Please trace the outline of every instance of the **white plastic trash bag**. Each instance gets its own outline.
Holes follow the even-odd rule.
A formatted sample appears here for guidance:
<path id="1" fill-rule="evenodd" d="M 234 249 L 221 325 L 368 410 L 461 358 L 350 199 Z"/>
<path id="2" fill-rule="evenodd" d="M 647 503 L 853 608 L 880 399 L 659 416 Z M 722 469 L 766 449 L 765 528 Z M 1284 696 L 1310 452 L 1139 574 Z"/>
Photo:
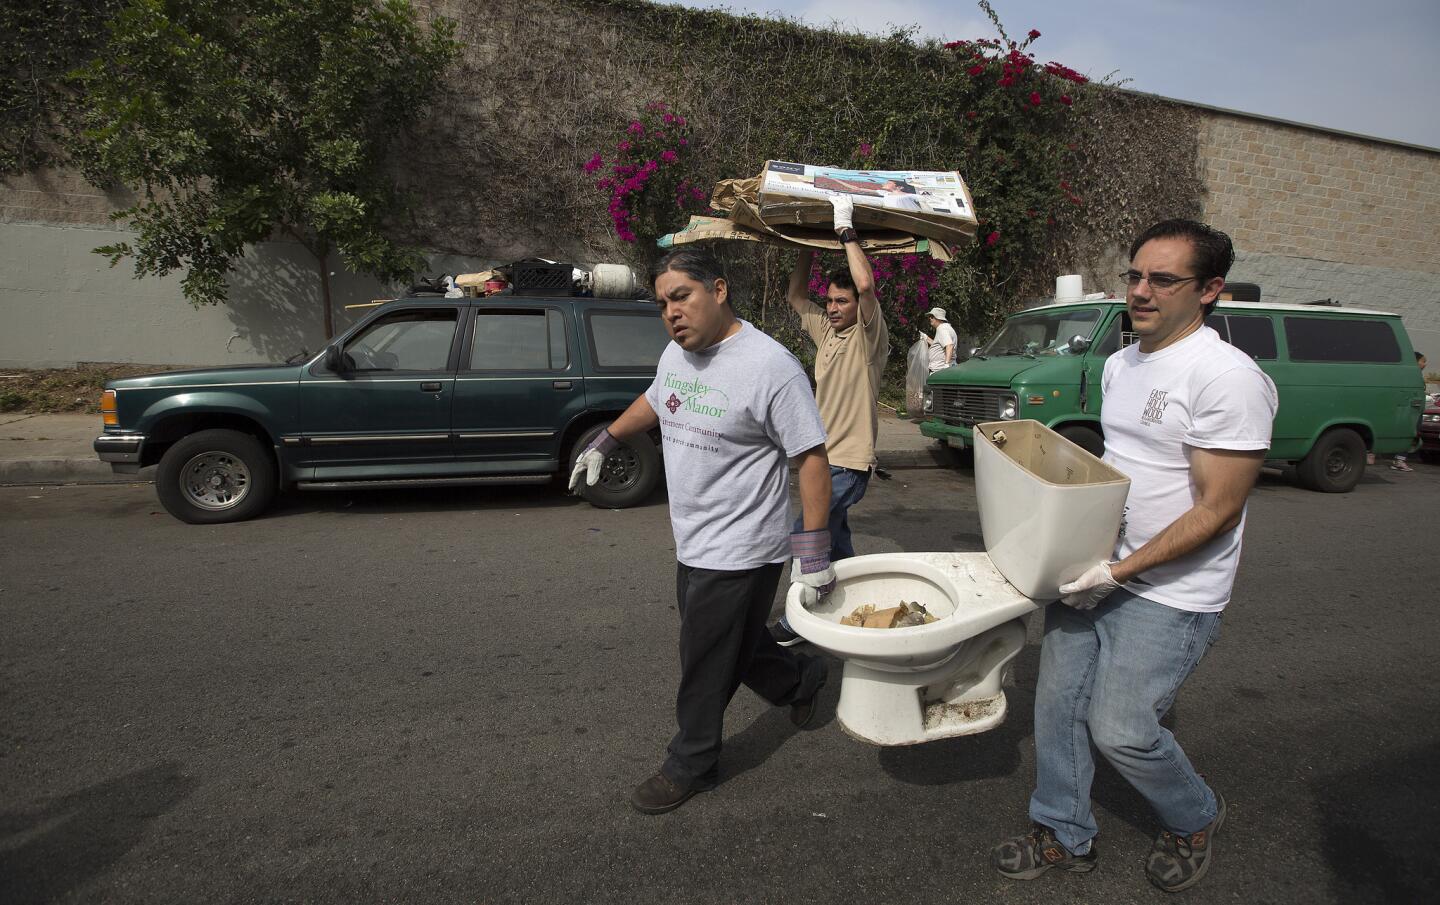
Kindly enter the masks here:
<path id="1" fill-rule="evenodd" d="M 907 360 L 905 404 L 909 417 L 917 419 L 923 417 L 923 395 L 925 383 L 929 373 L 928 362 L 928 345 L 924 339 L 916 341 L 909 350 Z"/>

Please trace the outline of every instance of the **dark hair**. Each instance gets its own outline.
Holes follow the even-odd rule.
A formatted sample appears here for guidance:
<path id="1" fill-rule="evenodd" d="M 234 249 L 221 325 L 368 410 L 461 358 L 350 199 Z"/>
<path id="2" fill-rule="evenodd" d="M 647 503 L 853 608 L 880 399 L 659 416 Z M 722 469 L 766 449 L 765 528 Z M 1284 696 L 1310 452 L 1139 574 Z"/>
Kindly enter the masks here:
<path id="1" fill-rule="evenodd" d="M 683 273 L 690 278 L 702 283 L 711 284 L 718 279 L 726 279 L 724 269 L 716 258 L 707 251 L 697 248 L 683 248 L 670 251 L 656 263 L 651 273 L 651 281 L 652 287 L 660 275 L 672 270 Z"/>
<path id="2" fill-rule="evenodd" d="M 652 289 L 661 274 L 671 271 L 676 271 L 713 289 L 716 280 L 726 279 L 728 289 L 725 304 L 733 309 L 731 301 L 734 290 L 730 285 L 722 265 L 716 257 L 707 251 L 697 248 L 685 248 L 671 251 L 657 262 L 651 273 L 651 283 Z"/>
<path id="3" fill-rule="evenodd" d="M 833 269 L 827 276 L 829 284 L 850 292 L 858 297 L 858 292 L 854 280 L 847 266 Z"/>
<path id="4" fill-rule="evenodd" d="M 1201 285 L 1216 277 L 1225 278 L 1234 262 L 1233 243 L 1228 235 L 1207 225 L 1193 220 L 1177 218 L 1162 221 L 1153 225 L 1141 233 L 1132 243 L 1129 254 L 1132 261 L 1143 245 L 1152 240 L 1168 238 L 1183 238 L 1189 240 L 1193 248 L 1193 263 L 1198 281 Z"/>
<path id="5" fill-rule="evenodd" d="M 917 189 L 907 181 L 903 179 L 890 179 L 882 183 L 882 187 L 886 183 L 895 185 L 898 190 L 912 194 L 917 194 Z"/>
<path id="6" fill-rule="evenodd" d="M 1416 361 L 1418 361 L 1427 358 L 1422 352 L 1418 351 L 1414 351 Z"/>

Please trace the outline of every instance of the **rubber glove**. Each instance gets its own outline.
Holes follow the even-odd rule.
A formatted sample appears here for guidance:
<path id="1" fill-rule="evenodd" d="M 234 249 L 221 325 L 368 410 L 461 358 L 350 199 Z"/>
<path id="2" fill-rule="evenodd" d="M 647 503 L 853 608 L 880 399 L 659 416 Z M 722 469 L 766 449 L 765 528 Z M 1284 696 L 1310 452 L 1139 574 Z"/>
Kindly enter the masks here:
<path id="1" fill-rule="evenodd" d="M 817 529 L 810 531 L 793 532 L 790 536 L 792 555 L 792 582 L 801 586 L 800 601 L 807 607 L 813 606 L 834 588 L 836 581 L 836 574 L 830 560 L 831 540 L 829 529 Z"/>
<path id="2" fill-rule="evenodd" d="M 853 212 L 854 204 L 850 195 L 846 193 L 831 193 L 830 200 L 833 210 L 834 229 L 837 233 L 844 229 L 853 228 Z"/>
<path id="3" fill-rule="evenodd" d="M 1091 610 L 1119 587 L 1119 583 L 1113 578 L 1109 562 L 1100 562 L 1088 569 L 1073 581 L 1060 585 L 1061 602 L 1078 610 Z"/>
<path id="4" fill-rule="evenodd" d="M 598 480 L 600 472 L 606 457 L 620 445 L 619 441 L 611 435 L 607 429 L 600 432 L 577 458 L 569 481 L 568 490 L 575 493 L 583 472 L 586 486 L 593 486 Z"/>

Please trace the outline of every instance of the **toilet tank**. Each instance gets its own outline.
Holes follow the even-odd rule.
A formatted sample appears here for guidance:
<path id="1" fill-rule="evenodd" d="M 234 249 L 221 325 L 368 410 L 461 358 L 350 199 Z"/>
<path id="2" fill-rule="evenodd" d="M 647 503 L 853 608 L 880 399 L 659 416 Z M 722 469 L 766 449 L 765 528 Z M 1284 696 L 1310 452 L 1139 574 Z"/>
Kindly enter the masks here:
<path id="1" fill-rule="evenodd" d="M 1025 596 L 1041 601 L 1059 598 L 1058 585 L 1072 580 L 1095 563 L 1112 557 L 1130 484 L 1127 476 L 1035 420 L 979 423 L 974 428 L 976 494 L 985 549 L 998 571 Z"/>

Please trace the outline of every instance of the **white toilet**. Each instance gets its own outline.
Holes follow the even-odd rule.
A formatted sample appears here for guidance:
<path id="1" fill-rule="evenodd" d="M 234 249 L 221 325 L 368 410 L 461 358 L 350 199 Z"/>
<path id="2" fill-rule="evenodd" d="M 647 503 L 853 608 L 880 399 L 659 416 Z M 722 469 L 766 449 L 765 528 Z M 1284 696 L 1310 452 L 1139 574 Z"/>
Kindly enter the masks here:
<path id="1" fill-rule="evenodd" d="M 859 556 L 836 563 L 837 588 L 811 610 L 800 604 L 798 585 L 791 588 L 786 605 L 786 618 L 798 635 L 845 662 L 837 715 L 841 728 L 854 737 L 878 745 L 906 745 L 989 730 L 1003 722 L 1007 703 L 1001 685 L 1006 667 L 1023 648 L 1026 635 L 1024 617 L 1058 596 L 1058 586 L 1112 553 L 1130 481 L 1125 476 L 1036 421 L 990 422 L 976 426 L 975 476 L 985 553 L 902 553 Z M 840 624 L 841 619 L 866 603 L 883 610 L 903 602 L 920 602 L 937 621 L 907 628 L 879 629 Z"/>

